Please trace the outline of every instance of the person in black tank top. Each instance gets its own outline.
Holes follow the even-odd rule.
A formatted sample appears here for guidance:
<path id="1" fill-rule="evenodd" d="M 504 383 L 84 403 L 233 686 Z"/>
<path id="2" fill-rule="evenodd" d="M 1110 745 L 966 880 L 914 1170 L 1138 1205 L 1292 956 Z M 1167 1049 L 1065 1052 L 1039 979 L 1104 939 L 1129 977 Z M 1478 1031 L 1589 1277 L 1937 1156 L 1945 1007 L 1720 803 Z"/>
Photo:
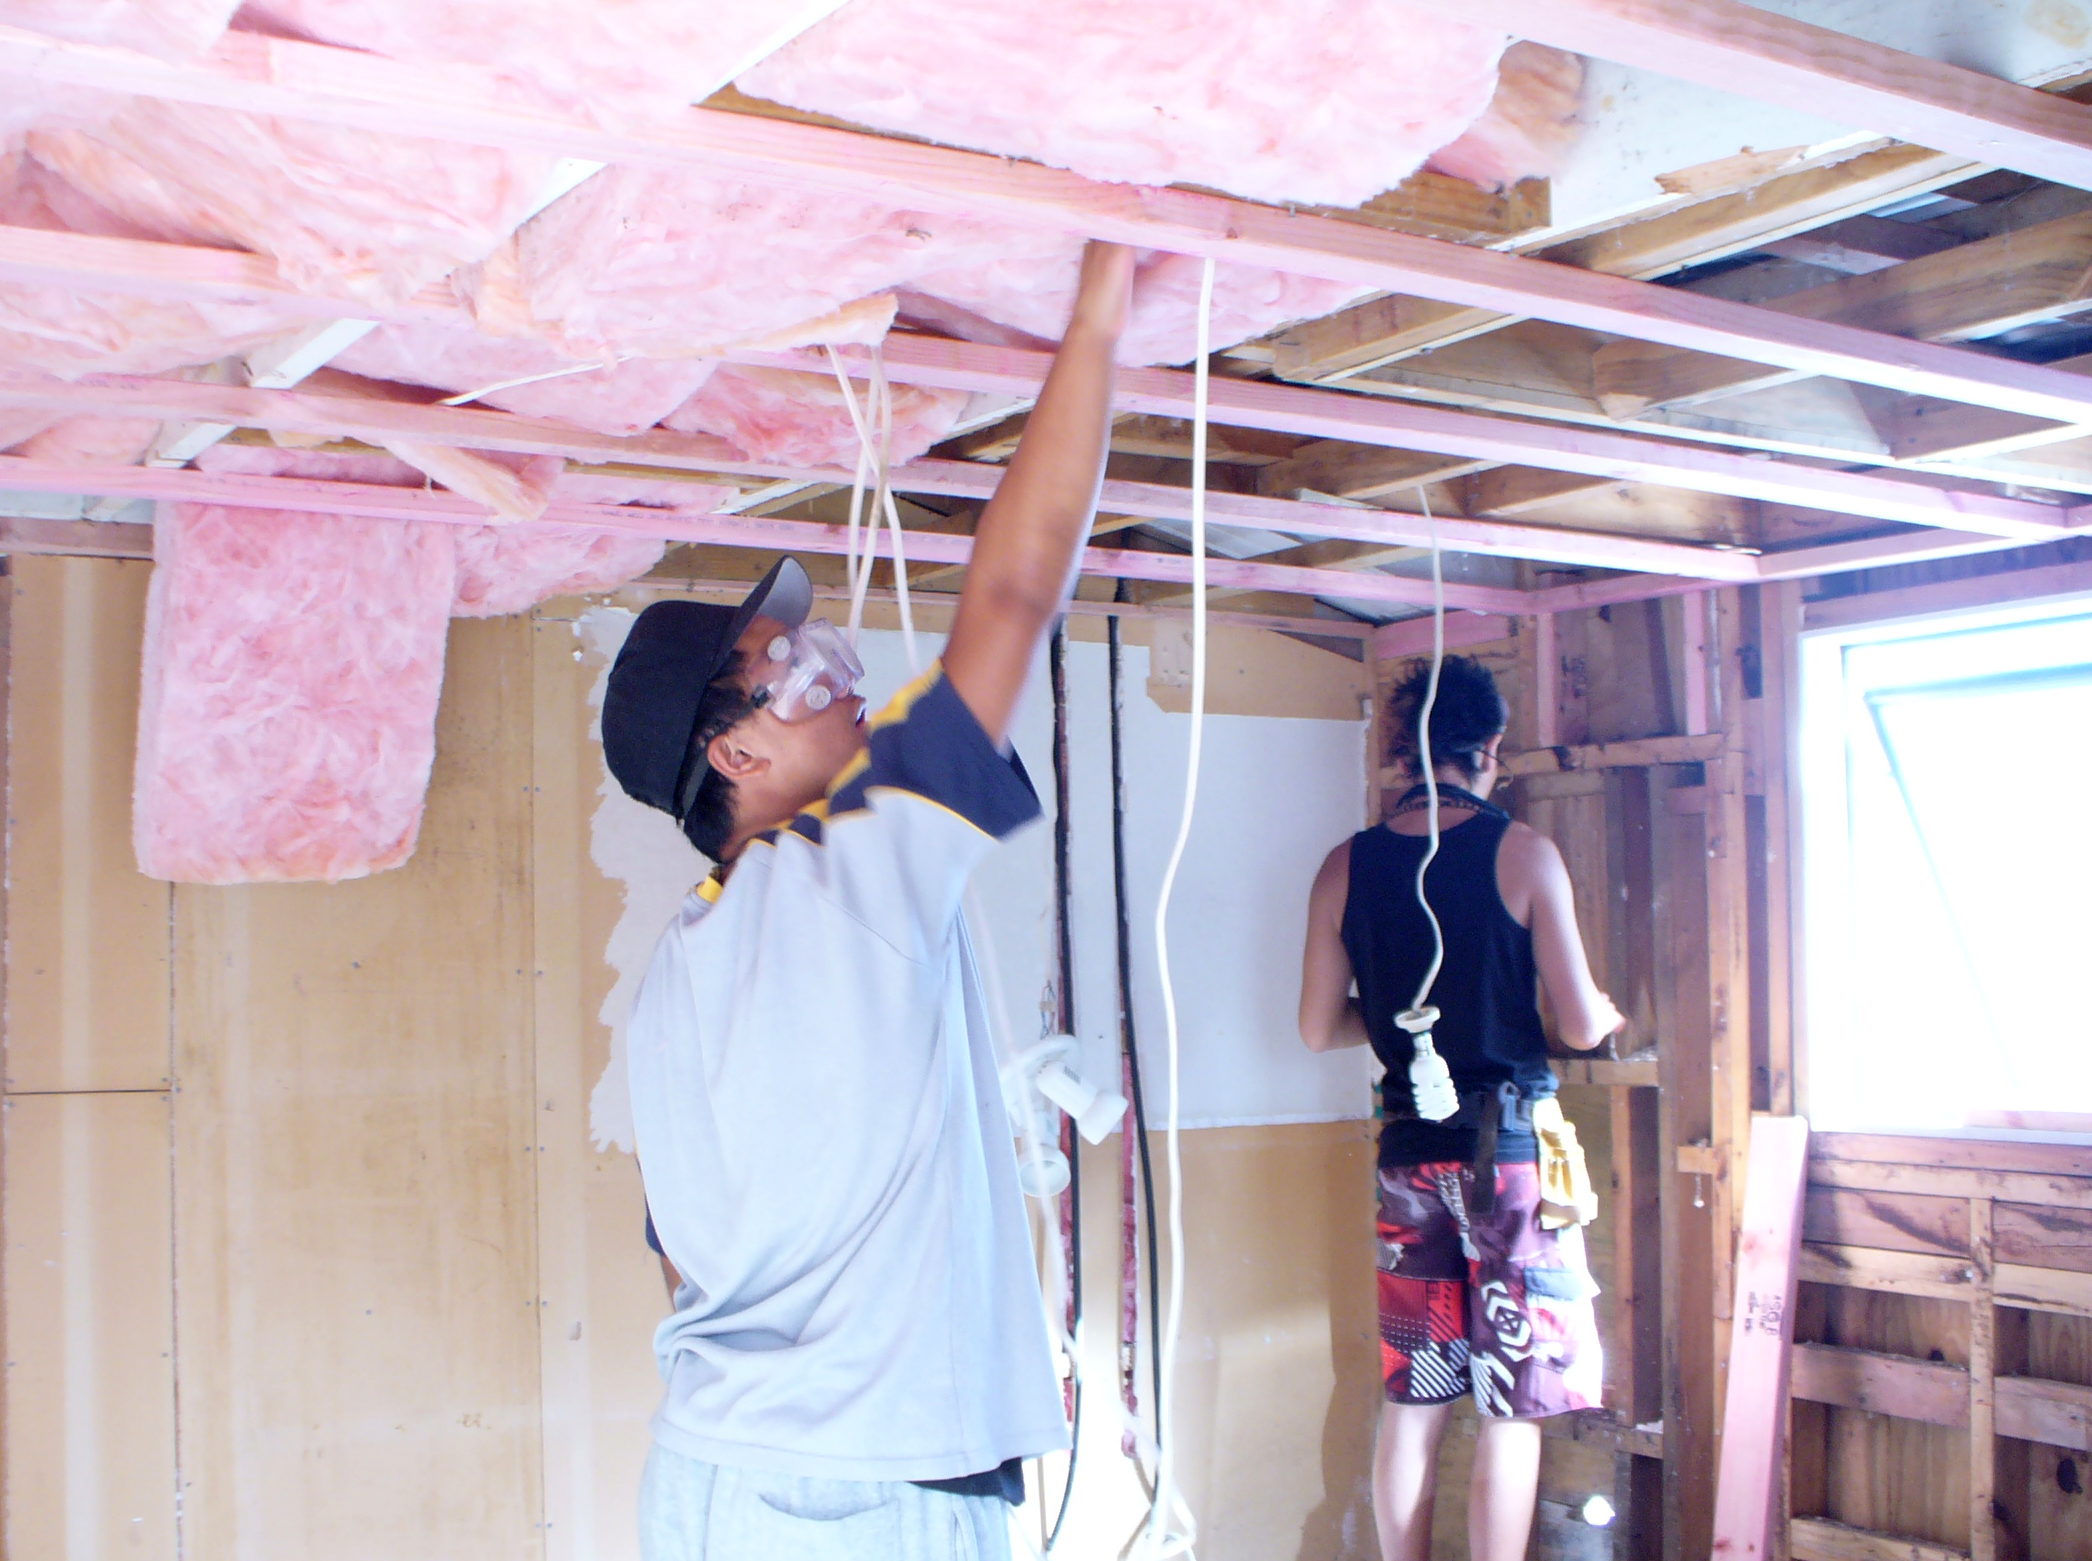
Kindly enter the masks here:
<path id="1" fill-rule="evenodd" d="M 1428 662 L 1411 672 L 1389 701 L 1393 753 L 1418 781 L 1383 822 L 1332 850 L 1311 892 L 1300 1016 L 1302 1039 L 1315 1052 L 1368 1044 L 1383 1065 L 1378 1276 L 1385 1397 L 1373 1483 L 1384 1561 L 1427 1561 L 1438 1445 L 1458 1397 L 1471 1393 L 1482 1418 L 1469 1497 L 1470 1552 L 1476 1561 L 1519 1561 L 1525 1554 L 1537 1493 L 1541 1417 L 1598 1404 L 1603 1370 L 1580 1227 L 1542 1222 L 1535 1107 L 1548 1125 L 1556 1091 L 1538 999 L 1546 989 L 1564 1045 L 1589 1050 L 1625 1022 L 1592 979 L 1577 930 L 1568 874 L 1554 845 L 1489 802 L 1508 712 L 1488 670 L 1467 657 L 1444 660 L 1428 725 L 1441 840 L 1422 884 L 1443 936 L 1443 965 L 1420 998 L 1436 945 L 1417 887 L 1427 850 L 1432 804 L 1419 767 L 1418 722 L 1429 686 Z M 1414 1046 L 1395 1015 L 1425 1002 L 1441 1011 L 1430 1033 L 1461 1101 L 1458 1113 L 1441 1123 L 1419 1116 L 1410 1083 Z"/>

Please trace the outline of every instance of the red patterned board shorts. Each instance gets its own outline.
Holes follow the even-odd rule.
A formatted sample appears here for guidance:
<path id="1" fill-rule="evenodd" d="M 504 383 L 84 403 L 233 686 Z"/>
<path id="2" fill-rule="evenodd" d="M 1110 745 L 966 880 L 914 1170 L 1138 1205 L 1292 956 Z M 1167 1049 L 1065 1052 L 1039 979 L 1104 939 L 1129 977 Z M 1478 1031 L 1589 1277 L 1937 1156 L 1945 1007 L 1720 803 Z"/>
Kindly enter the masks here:
<path id="1" fill-rule="evenodd" d="M 1498 1164 L 1495 1210 L 1470 1217 L 1474 1173 L 1461 1162 L 1431 1162 L 1380 1171 L 1378 1300 L 1386 1397 L 1395 1404 L 1443 1404 L 1471 1391 L 1479 1414 L 1500 1418 L 1548 1416 L 1599 1405 L 1603 1375 L 1602 1352 L 1592 1300 L 1598 1291 L 1585 1262 L 1581 1229 L 1545 1230 L 1538 1221 L 1539 1175 L 1532 1163 Z"/>

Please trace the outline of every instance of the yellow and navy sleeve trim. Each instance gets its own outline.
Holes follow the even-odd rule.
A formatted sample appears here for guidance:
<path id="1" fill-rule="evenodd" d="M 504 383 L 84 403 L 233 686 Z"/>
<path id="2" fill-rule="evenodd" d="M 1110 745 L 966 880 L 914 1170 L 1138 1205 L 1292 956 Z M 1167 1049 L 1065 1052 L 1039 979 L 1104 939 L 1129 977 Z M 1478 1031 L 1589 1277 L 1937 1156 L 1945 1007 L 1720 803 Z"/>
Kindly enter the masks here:
<path id="1" fill-rule="evenodd" d="M 873 791 L 908 793 L 949 811 L 985 833 L 1000 839 L 1039 816 L 1041 808 L 1028 777 L 1014 756 L 1000 753 L 968 706 L 944 676 L 940 663 L 900 691 L 870 723 L 867 749 L 836 778 L 823 813 L 828 820 L 868 808 Z"/>

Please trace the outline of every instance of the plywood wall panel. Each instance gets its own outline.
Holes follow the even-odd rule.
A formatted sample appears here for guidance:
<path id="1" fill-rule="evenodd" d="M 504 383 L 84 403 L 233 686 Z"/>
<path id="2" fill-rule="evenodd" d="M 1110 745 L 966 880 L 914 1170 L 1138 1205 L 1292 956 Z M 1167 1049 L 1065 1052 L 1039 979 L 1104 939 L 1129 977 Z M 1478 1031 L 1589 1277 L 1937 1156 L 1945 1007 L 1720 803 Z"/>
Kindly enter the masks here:
<path id="1" fill-rule="evenodd" d="M 1829 1428 L 1826 1504 L 1829 1517 L 1856 1527 L 1929 1541 L 1965 1550 L 1969 1539 L 1969 1461 L 1967 1433 L 1834 1406 L 1826 1411 Z"/>
<path id="2" fill-rule="evenodd" d="M 20 1561 L 171 1561 L 176 1556 L 176 1471 L 171 1249 L 171 1182 L 169 1096 L 144 1092 L 13 1097 L 0 1110 L 0 1133 L 4 1133 L 4 1259 L 7 1438 L 3 1553 Z"/>
<path id="3" fill-rule="evenodd" d="M 537 1115 L 532 1067 L 530 856 L 531 657 L 525 621 L 454 624 L 427 817 L 415 857 L 404 868 L 351 884 L 179 890 L 176 1019 L 180 1092 L 176 1114 L 178 1307 L 186 1555 L 329 1561 L 516 1561 L 540 1554 L 539 1333 L 534 1216 Z"/>
<path id="4" fill-rule="evenodd" d="M 596 657 L 577 660 L 574 626 L 555 605 L 532 623 L 534 946 L 538 1246 L 540 1261 L 546 1547 L 547 1561 L 628 1561 L 637 1555 L 636 1492 L 649 1445 L 648 1421 L 662 1395 L 651 1348 L 651 1333 L 668 1308 L 660 1271 L 644 1240 L 644 1198 L 634 1157 L 591 1143 L 589 1097 L 610 1060 L 610 1032 L 599 1016 L 616 976 L 603 957 L 622 908 L 622 891 L 590 859 L 590 823 L 605 776 L 587 695 L 602 669 Z"/>
<path id="5" fill-rule="evenodd" d="M 155 1089 L 168 1086 L 169 887 L 139 875 L 131 847 L 130 802 L 147 563 L 18 556 L 4 584 L 11 598 L 9 825 L 11 910 L 7 923 L 8 973 L 4 1032 L 6 1087 L 13 1091 Z"/>

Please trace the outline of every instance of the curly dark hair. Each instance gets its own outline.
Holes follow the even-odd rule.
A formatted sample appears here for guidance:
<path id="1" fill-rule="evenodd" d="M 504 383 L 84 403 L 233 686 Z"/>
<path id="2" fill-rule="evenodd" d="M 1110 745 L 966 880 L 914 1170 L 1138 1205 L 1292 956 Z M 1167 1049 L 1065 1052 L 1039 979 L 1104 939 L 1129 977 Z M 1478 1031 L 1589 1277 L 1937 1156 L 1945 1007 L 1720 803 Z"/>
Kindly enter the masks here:
<path id="1" fill-rule="evenodd" d="M 1432 708 L 1429 734 L 1433 764 L 1454 764 L 1469 781 L 1478 778 L 1482 767 L 1481 750 L 1508 727 L 1508 707 L 1491 672 L 1475 658 L 1448 655 L 1443 661 L 1436 698 Z M 1431 662 L 1427 657 L 1416 661 L 1391 693 L 1388 703 L 1389 761 L 1420 775 L 1417 722 L 1430 684 Z"/>
<path id="2" fill-rule="evenodd" d="M 700 700 L 685 765 L 697 762 L 713 739 L 731 730 L 759 708 L 738 679 L 743 659 L 738 651 L 707 686 Z M 681 820 L 682 829 L 694 846 L 715 863 L 721 860 L 734 830 L 735 785 L 730 779 L 714 769 L 708 771 L 687 814 Z"/>

